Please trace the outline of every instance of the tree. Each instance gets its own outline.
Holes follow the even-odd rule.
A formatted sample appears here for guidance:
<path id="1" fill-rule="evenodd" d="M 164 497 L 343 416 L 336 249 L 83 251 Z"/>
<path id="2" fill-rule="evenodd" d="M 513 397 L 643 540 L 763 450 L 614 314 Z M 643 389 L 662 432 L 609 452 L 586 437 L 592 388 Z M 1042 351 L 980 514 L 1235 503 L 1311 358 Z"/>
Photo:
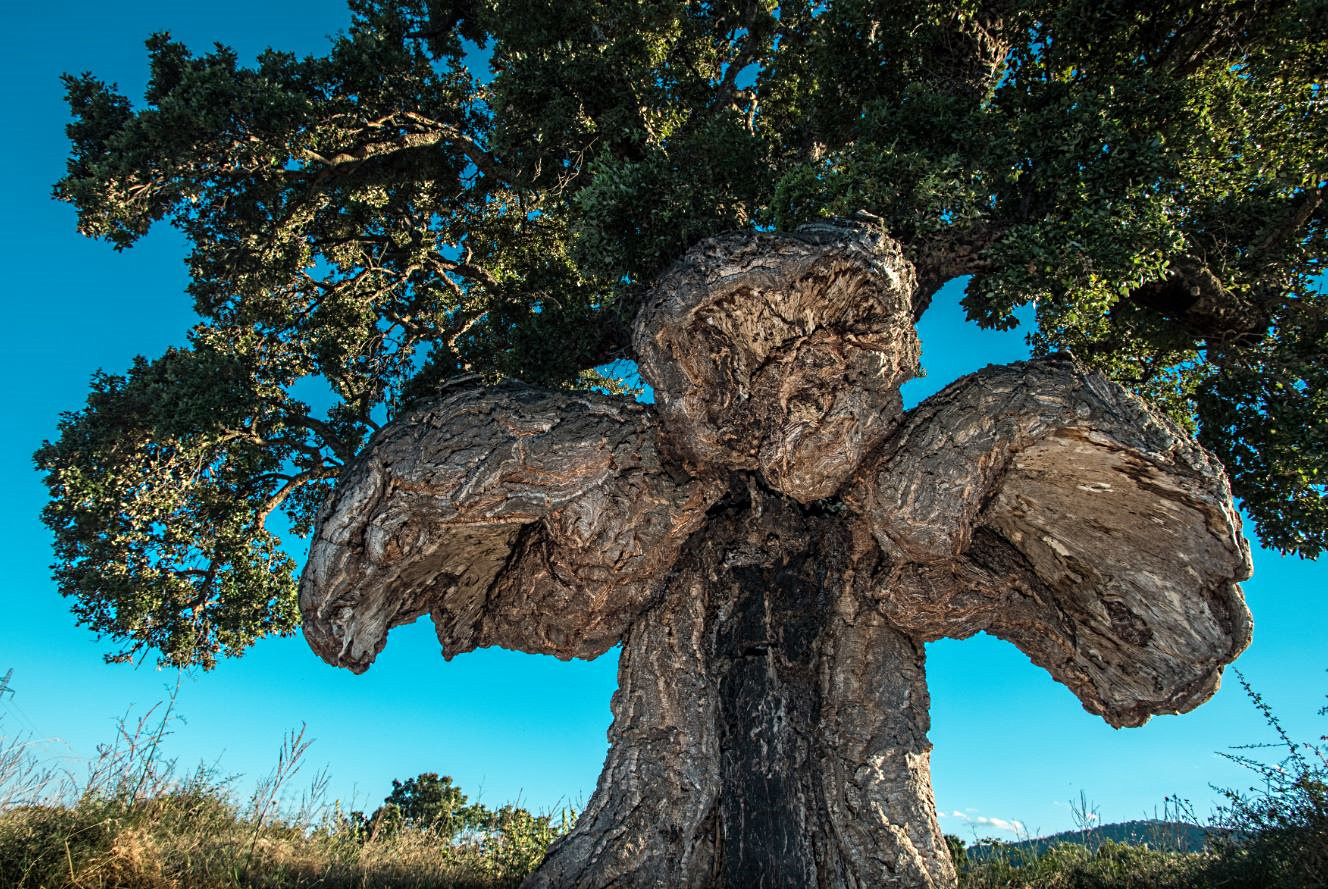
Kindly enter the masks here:
<path id="1" fill-rule="evenodd" d="M 394 829 L 404 825 L 423 830 L 431 830 L 450 840 L 463 831 L 479 829 L 488 826 L 495 817 L 482 804 L 470 804 L 462 790 L 454 785 L 451 776 L 440 776 L 435 773 L 422 773 L 416 777 L 404 781 L 392 780 L 392 790 L 367 821 L 371 830 Z"/>
<path id="2" fill-rule="evenodd" d="M 56 195 L 76 205 L 81 231 L 123 248 L 164 219 L 190 239 L 191 293 L 201 319 L 185 348 L 96 379 L 88 401 L 36 455 L 53 495 L 43 516 L 55 535 L 57 580 L 82 622 L 113 640 L 122 659 L 153 649 L 169 664 L 204 664 L 297 626 L 295 567 L 268 524 L 278 511 L 306 535 L 340 476 L 356 473 L 369 435 L 475 381 L 519 380 L 546 390 L 622 389 L 613 369 L 627 358 L 670 375 L 668 362 L 650 362 L 642 309 L 658 310 L 661 277 L 716 248 L 758 251 L 808 242 L 798 226 L 835 216 L 868 221 L 898 278 L 885 290 L 908 305 L 876 318 L 825 314 L 824 349 L 791 360 L 804 400 L 761 390 L 807 430 L 823 395 L 840 397 L 836 422 L 798 444 L 770 432 L 773 411 L 738 419 L 769 449 L 738 447 L 722 429 L 696 449 L 670 430 L 707 410 L 681 391 L 660 398 L 660 428 L 623 439 L 653 493 L 697 479 L 726 491 L 694 520 L 711 534 L 730 503 L 795 520 L 785 496 L 821 517 L 871 514 L 882 466 L 875 452 L 913 427 L 896 413 L 854 425 L 890 385 L 858 387 L 872 365 L 845 330 L 903 334 L 943 282 L 965 276 L 967 312 L 981 325 L 1010 326 L 1016 307 L 1036 303 L 1038 354 L 1072 351 L 1082 366 L 1047 391 L 1070 404 L 1097 371 L 1142 396 L 1218 456 L 1265 544 L 1314 557 L 1328 540 L 1325 298 L 1321 291 L 1328 128 L 1322 125 L 1328 10 L 1322 0 L 1159 3 L 687 3 L 671 0 L 553 4 L 523 0 L 354 0 L 352 25 L 322 58 L 268 51 L 247 68 L 224 46 L 199 56 L 162 34 L 149 39 L 151 82 L 139 107 L 88 73 L 67 78 L 73 152 Z M 1186 477 L 1208 458 L 1163 459 L 1155 443 L 1135 441 L 1131 451 Z M 638 600 L 602 619 L 594 643 L 619 635 Z M 326 384 L 330 409 L 315 409 L 309 379 Z M 981 534 L 971 540 L 992 560 L 1007 550 Z M 882 554 L 902 539 L 878 528 L 871 534 Z M 1099 433 L 1131 438 L 1126 430 L 1092 414 Z M 699 357 L 716 343 L 702 335 L 686 341 Z M 976 423 L 988 406 L 960 392 Z M 835 362 L 851 364 L 854 385 L 841 385 Z M 378 615 L 390 624 L 429 602 Z M 649 599 L 647 570 L 627 584 Z M 649 447 L 673 470 L 651 474 Z M 958 537 L 989 524 L 949 523 Z M 694 565 L 720 555 L 676 551 Z M 741 245 L 712 237 L 745 230 Z"/>
<path id="3" fill-rule="evenodd" d="M 515 384 L 461 388 L 395 417 L 344 472 L 321 514 L 299 591 L 307 642 L 330 663 L 362 673 L 379 654 L 391 628 L 429 613 L 447 658 L 488 644 L 563 657 L 593 657 L 622 642 L 608 757 L 594 796 L 570 833 L 555 844 L 526 887 L 663 886 L 951 886 L 956 878 L 931 795 L 924 642 L 985 631 L 1015 644 L 1113 726 L 1139 726 L 1155 713 L 1186 712 L 1213 695 L 1223 668 L 1249 644 L 1251 622 L 1237 582 L 1249 576 L 1249 556 L 1221 466 L 1182 431 L 1121 388 L 1063 355 L 978 371 L 902 415 L 898 387 L 918 366 L 911 316 L 916 282 L 904 253 L 875 227 L 822 223 L 785 234 L 733 234 L 700 243 L 653 287 L 634 325 L 641 372 L 655 386 L 655 409 L 597 393 L 570 393 Z"/>
<path id="4" fill-rule="evenodd" d="M 369 817 L 359 810 L 348 813 L 346 824 L 362 841 L 370 842 L 402 830 L 431 834 L 443 842 L 464 845 L 479 853 L 484 872 L 490 877 L 507 879 L 526 875 L 540 862 L 552 840 L 568 830 L 569 812 L 563 812 L 560 823 L 555 824 L 552 815 L 535 815 L 520 806 L 506 804 L 494 811 L 479 803 L 469 803 L 465 794 L 449 777 L 429 772 L 403 781 L 393 780 L 391 792 Z"/>

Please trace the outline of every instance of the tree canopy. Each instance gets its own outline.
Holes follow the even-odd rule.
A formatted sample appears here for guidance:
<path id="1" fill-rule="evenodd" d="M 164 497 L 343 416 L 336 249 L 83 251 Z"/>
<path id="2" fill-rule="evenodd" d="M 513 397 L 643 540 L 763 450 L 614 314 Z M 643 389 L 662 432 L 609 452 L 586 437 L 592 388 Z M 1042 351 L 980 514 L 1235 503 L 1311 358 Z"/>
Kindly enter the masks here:
<path id="1" fill-rule="evenodd" d="M 162 33 L 147 40 L 151 81 L 137 104 L 91 74 L 66 76 L 72 155 L 54 194 L 77 208 L 80 232 L 126 249 L 161 220 L 188 237 L 190 290 L 199 319 L 185 347 L 94 379 L 88 400 L 35 455 L 52 493 L 43 517 L 55 534 L 55 575 L 81 621 L 113 641 L 116 658 L 154 649 L 169 664 L 205 664 L 296 626 L 294 565 L 270 525 L 279 512 L 295 534 L 306 533 L 340 469 L 388 417 L 461 377 L 579 388 L 618 386 L 606 366 L 632 357 L 630 327 L 645 288 L 693 243 L 727 229 L 785 229 L 831 214 L 875 219 L 903 245 L 921 280 L 916 314 L 945 281 L 965 276 L 968 317 L 986 327 L 1012 327 L 1016 308 L 1036 305 L 1035 352 L 1066 350 L 1160 406 L 1219 457 L 1265 545 L 1314 557 L 1328 544 L 1328 301 L 1324 291 L 1328 174 L 1328 4 L 1322 0 L 963 2 L 604 0 L 352 0 L 353 22 L 323 56 L 302 58 L 272 49 L 247 66 L 224 45 L 199 55 Z"/>

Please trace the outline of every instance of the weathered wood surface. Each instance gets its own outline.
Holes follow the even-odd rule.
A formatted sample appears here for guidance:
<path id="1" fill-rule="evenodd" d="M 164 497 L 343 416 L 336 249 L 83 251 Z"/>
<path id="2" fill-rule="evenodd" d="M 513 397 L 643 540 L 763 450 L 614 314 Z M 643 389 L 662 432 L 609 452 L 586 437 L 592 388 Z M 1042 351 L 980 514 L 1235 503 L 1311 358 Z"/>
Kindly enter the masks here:
<path id="1" fill-rule="evenodd" d="M 1118 726 L 1143 724 L 1152 714 L 1189 711 L 1216 692 L 1222 670 L 1250 641 L 1251 620 L 1237 583 L 1251 575 L 1250 557 L 1224 472 L 1216 460 L 1170 423 L 1153 415 L 1141 401 L 1098 375 L 1086 373 L 1067 357 L 1055 357 L 985 370 L 962 379 L 916 408 L 854 492 L 857 505 L 894 567 L 877 598 L 894 624 L 924 640 L 966 636 L 983 629 L 1015 644 L 1079 696 L 1086 708 Z"/>
<path id="2" fill-rule="evenodd" d="M 634 341 L 642 375 L 651 382 L 669 446 L 693 472 L 723 474 L 736 469 L 759 469 L 769 485 L 805 503 L 833 495 L 867 453 L 889 433 L 901 414 L 900 385 L 917 374 L 919 347 L 911 316 L 916 277 L 898 245 L 870 227 L 815 225 L 791 235 L 731 235 L 703 243 L 660 280 L 636 321 Z"/>
<path id="3" fill-rule="evenodd" d="M 902 414 L 897 386 L 915 371 L 918 346 L 909 319 L 915 276 L 892 241 L 866 228 L 821 225 L 795 235 L 734 235 L 703 244 L 663 278 L 641 314 L 636 338 L 643 373 L 658 393 L 657 410 L 595 395 L 545 392 L 515 385 L 455 393 L 390 423 L 346 472 L 324 512 L 300 591 L 308 639 L 329 661 L 362 671 L 379 651 L 391 626 L 432 613 L 447 657 L 484 644 L 587 658 L 623 642 L 608 759 L 588 808 L 527 884 L 532 889 L 563 887 L 950 887 L 955 880 L 937 823 L 930 784 L 924 641 L 985 630 L 1012 641 L 1113 725 L 1139 725 L 1152 714 L 1188 710 L 1212 695 L 1224 667 L 1248 644 L 1251 623 L 1236 583 L 1250 575 L 1249 555 L 1222 468 L 1185 435 L 1119 388 L 1062 357 L 986 369 Z"/>
<path id="4" fill-rule="evenodd" d="M 407 414 L 383 429 L 344 475 L 323 510 L 302 581 L 301 603 L 306 638 L 327 661 L 361 672 L 383 647 L 389 628 L 431 614 L 447 657 L 488 644 L 563 657 L 595 657 L 614 645 L 651 596 L 718 491 L 712 483 L 676 479 L 661 467 L 651 413 L 642 406 L 600 395 L 551 392 L 509 385 L 466 390 Z"/>
<path id="5" fill-rule="evenodd" d="M 527 887 L 674 886 L 942 886 L 954 878 L 937 824 L 929 777 L 928 708 L 921 644 L 889 625 L 870 600 L 880 559 L 868 536 L 854 537 L 836 516 L 806 514 L 794 501 L 742 479 L 714 509 L 706 532 L 688 542 L 657 606 L 629 630 L 621 656 L 608 759 L 592 801 L 573 832 L 556 846 Z"/>

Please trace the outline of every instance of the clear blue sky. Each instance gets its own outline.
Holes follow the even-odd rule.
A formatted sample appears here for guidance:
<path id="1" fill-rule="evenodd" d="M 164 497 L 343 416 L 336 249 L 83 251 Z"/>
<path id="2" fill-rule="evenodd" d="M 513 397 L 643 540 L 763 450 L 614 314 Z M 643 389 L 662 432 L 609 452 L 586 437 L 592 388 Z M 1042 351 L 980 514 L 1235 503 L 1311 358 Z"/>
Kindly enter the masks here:
<path id="1" fill-rule="evenodd" d="M 10 37 L 2 62 L 7 137 L 0 141 L 0 223 L 10 264 L 2 297 L 9 339 L 0 357 L 11 394 L 0 451 L 5 497 L 0 535 L 9 552 L 0 623 L 0 671 L 13 666 L 16 697 L 0 706 L 0 734 L 26 730 L 44 741 L 42 748 L 77 770 L 128 706 L 149 706 L 176 682 L 172 673 L 102 664 L 100 645 L 72 619 L 48 578 L 49 540 L 37 517 L 45 492 L 29 461 L 32 450 L 53 433 L 59 411 L 80 407 L 94 370 L 123 371 L 134 354 L 157 355 L 191 324 L 181 238 L 163 228 L 123 255 L 76 235 L 72 210 L 47 197 L 63 168 L 65 114 L 57 77 L 61 71 L 91 70 L 138 97 L 145 79 L 143 37 L 163 29 L 203 50 L 219 39 L 249 58 L 266 45 L 303 52 L 321 52 L 326 36 L 347 24 L 347 12 L 329 0 L 184 4 L 160 1 L 117 4 L 78 2 L 15 5 L 6 14 Z M 225 771 L 244 773 L 241 788 L 271 768 L 282 732 L 305 721 L 314 739 L 310 762 L 329 766 L 334 797 L 373 804 L 387 792 L 390 779 L 432 770 L 448 773 L 489 804 L 521 798 L 537 809 L 589 798 L 603 758 L 616 665 L 613 653 L 588 664 L 489 650 L 442 662 L 428 622 L 397 630 L 379 662 L 363 677 L 328 668 L 298 638 L 270 640 L 208 674 L 184 676 L 178 704 L 186 719 L 167 746 L 186 765 L 219 757 Z M 1018 820 L 1033 832 L 1051 832 L 1072 823 L 1067 801 L 1083 790 L 1108 821 L 1141 817 L 1174 793 L 1208 811 L 1216 795 L 1209 785 L 1242 784 L 1248 777 L 1215 755 L 1220 749 L 1269 737 L 1234 681 L 1193 714 L 1155 719 L 1145 728 L 1119 731 L 1107 727 L 1012 646 L 983 636 L 930 646 L 935 786 L 944 829 L 967 837 L 1001 833 L 988 819 Z M 1245 588 L 1256 622 L 1254 644 L 1238 663 L 1298 737 L 1319 736 L 1324 722 L 1314 716 L 1328 688 L 1328 567 L 1255 550 L 1256 576 Z M 923 319 L 925 379 L 911 383 L 905 393 L 913 402 L 967 371 L 1024 356 L 1023 332 L 992 334 L 965 323 L 949 288 Z"/>

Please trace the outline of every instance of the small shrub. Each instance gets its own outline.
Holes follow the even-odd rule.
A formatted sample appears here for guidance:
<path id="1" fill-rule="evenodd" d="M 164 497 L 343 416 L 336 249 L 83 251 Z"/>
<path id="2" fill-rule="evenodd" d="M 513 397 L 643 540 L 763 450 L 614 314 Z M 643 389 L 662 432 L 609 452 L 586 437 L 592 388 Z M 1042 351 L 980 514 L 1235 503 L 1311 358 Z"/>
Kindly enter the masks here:
<path id="1" fill-rule="evenodd" d="M 957 872 L 962 872 L 967 862 L 967 850 L 966 845 L 960 837 L 950 834 L 946 834 L 943 838 L 946 844 L 952 864 Z"/>
<path id="2" fill-rule="evenodd" d="M 109 851 L 114 837 L 113 825 L 96 806 L 63 807 L 57 806 L 27 805 L 8 809 L 0 815 L 0 885 L 19 888 L 58 885 L 69 876 L 69 862 L 102 857 Z"/>

